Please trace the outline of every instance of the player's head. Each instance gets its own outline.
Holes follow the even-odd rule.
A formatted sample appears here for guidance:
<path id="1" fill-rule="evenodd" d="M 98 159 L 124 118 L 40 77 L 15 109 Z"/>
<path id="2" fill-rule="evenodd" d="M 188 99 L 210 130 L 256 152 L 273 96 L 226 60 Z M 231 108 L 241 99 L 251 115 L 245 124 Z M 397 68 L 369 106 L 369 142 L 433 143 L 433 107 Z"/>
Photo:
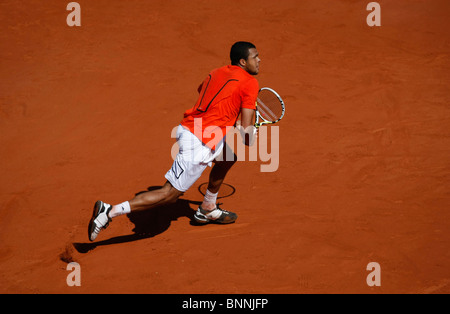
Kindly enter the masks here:
<path id="1" fill-rule="evenodd" d="M 256 75 L 259 73 L 259 65 L 260 61 L 258 52 L 256 49 L 255 45 L 249 42 L 239 41 L 234 44 L 231 48 L 230 55 L 231 64 L 234 65 L 239 66 L 248 72 L 249 74 Z"/>

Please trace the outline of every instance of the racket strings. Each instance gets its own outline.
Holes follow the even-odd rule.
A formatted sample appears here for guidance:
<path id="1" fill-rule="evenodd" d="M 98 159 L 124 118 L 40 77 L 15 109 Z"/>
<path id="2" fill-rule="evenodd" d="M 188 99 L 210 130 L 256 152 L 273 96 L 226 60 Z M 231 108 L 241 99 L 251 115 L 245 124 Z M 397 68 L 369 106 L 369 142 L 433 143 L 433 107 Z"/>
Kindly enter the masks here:
<path id="1" fill-rule="evenodd" d="M 282 115 L 283 109 L 278 98 L 271 92 L 263 90 L 258 96 L 257 102 L 258 106 L 258 110 L 261 116 L 265 119 L 269 121 L 277 121 Z"/>

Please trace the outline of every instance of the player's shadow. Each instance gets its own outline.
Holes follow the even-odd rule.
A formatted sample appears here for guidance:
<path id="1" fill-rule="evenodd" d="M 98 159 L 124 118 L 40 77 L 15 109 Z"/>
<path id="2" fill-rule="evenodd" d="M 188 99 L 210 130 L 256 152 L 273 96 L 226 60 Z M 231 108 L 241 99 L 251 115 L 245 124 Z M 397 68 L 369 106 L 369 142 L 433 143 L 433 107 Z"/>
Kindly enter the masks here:
<path id="1" fill-rule="evenodd" d="M 83 243 L 73 243 L 74 248 L 80 253 L 86 253 L 100 246 L 131 242 L 154 237 L 166 231 L 170 226 L 172 221 L 175 221 L 182 217 L 186 217 L 190 219 L 190 225 L 203 226 L 203 224 L 199 224 L 194 220 L 195 209 L 191 208 L 191 203 L 196 208 L 202 202 L 183 199 L 178 199 L 175 203 L 161 206 L 145 211 L 134 212 L 127 215 L 128 219 L 134 224 L 133 234 L 114 237 L 103 241 Z M 218 199 L 226 198 L 234 194 L 236 190 L 234 187 L 224 182 L 221 188 L 221 195 Z M 203 183 L 198 188 L 199 192 L 204 195 L 207 187 L 207 183 Z M 144 191 L 138 192 L 136 195 L 161 188 L 161 186 L 153 186 Z"/>
<path id="2" fill-rule="evenodd" d="M 198 205 L 202 202 L 179 199 L 175 203 L 161 206 L 145 211 L 134 212 L 127 215 L 128 219 L 134 224 L 133 234 L 114 237 L 106 240 L 96 242 L 84 243 L 73 243 L 74 248 L 80 253 L 86 253 L 100 246 L 116 244 L 137 241 L 142 239 L 151 238 L 165 232 L 170 226 L 172 221 L 178 220 L 178 218 L 185 217 L 189 218 L 192 225 L 196 225 L 194 218 L 195 210 L 191 208 L 190 204 Z M 148 191 L 154 190 L 160 188 L 160 186 L 148 187 Z M 147 191 L 143 191 L 136 194 L 137 195 Z"/>

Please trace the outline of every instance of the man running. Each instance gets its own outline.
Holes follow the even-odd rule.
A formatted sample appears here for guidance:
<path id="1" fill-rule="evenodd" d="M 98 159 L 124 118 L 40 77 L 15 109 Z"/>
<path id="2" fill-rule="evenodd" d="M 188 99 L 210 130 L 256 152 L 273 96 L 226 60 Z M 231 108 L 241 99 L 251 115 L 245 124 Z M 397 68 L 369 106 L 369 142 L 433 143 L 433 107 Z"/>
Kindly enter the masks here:
<path id="1" fill-rule="evenodd" d="M 112 206 L 101 201 L 95 203 L 93 214 L 88 227 L 89 239 L 94 242 L 101 230 L 107 227 L 113 218 L 136 211 L 147 210 L 162 205 L 174 202 L 198 180 L 207 166 L 214 164 L 210 173 L 208 187 L 202 203 L 197 210 L 193 218 L 199 223 L 218 223 L 225 224 L 232 223 L 238 218 L 235 213 L 217 207 L 216 202 L 220 187 L 227 173 L 237 160 L 236 156 L 226 144 L 225 135 L 236 123 L 240 114 L 244 144 L 249 145 L 256 132 L 253 126 L 257 97 L 259 90 L 259 84 L 255 77 L 259 72 L 260 58 L 255 46 L 248 42 L 236 42 L 231 48 L 230 54 L 231 64 L 214 70 L 210 73 L 198 88 L 199 97 L 194 107 L 186 111 L 180 125 L 177 130 L 177 142 L 179 146 L 179 151 L 170 170 L 165 175 L 166 183 L 159 189 L 139 194 L 131 200 Z"/>

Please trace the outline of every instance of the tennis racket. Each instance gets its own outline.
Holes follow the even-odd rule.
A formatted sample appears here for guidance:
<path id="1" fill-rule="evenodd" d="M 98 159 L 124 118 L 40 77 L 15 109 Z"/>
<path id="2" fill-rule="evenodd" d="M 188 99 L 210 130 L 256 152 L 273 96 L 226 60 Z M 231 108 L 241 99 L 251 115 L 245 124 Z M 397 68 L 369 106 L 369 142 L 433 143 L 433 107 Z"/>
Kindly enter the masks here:
<path id="1" fill-rule="evenodd" d="M 256 114 L 255 127 L 258 128 L 262 125 L 269 124 L 273 124 L 280 121 L 284 117 L 285 111 L 285 106 L 284 102 L 277 92 L 270 88 L 266 87 L 261 88 L 258 94 L 256 105 Z"/>

